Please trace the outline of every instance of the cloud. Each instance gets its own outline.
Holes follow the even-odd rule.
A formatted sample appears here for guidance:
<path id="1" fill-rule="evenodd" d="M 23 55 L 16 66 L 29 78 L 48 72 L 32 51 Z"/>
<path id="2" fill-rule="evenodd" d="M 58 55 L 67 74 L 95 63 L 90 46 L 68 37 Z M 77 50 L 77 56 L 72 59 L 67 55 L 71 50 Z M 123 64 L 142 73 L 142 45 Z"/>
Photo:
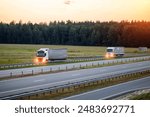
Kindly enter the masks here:
<path id="1" fill-rule="evenodd" d="M 69 5 L 71 4 L 71 0 L 65 0 L 64 3 L 64 4 Z"/>

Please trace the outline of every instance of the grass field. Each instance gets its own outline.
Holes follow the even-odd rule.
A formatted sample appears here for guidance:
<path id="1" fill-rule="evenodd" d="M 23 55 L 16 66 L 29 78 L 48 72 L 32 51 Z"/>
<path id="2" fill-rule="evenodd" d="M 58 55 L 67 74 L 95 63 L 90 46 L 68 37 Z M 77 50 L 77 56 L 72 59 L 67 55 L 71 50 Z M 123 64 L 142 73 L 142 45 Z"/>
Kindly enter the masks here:
<path id="1" fill-rule="evenodd" d="M 84 46 L 73 46 L 57 45 L 34 45 L 18 44 L 0 44 L 0 64 L 8 64 L 25 63 L 32 62 L 32 61 L 35 56 L 36 51 L 40 48 L 67 48 L 68 50 L 68 55 L 71 56 L 97 56 L 95 55 L 101 56 L 105 55 L 106 49 L 106 47 L 102 47 Z M 126 48 L 125 51 L 127 53 L 138 53 L 137 48 Z"/>

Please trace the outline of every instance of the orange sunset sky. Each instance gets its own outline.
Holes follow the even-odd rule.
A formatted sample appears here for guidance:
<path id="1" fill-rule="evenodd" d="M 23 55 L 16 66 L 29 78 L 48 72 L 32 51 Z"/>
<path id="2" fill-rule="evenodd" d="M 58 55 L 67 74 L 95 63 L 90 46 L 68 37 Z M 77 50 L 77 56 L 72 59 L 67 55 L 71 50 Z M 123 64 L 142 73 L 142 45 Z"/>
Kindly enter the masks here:
<path id="1" fill-rule="evenodd" d="M 129 21 L 134 20 L 143 20 L 150 21 L 150 0 L 0 0 L 0 21 L 8 23 L 12 21 L 13 20 L 17 22 L 19 22 L 19 20 L 22 20 L 22 22 L 27 22 L 29 21 L 38 23 L 41 22 L 47 22 L 56 20 L 62 21 L 60 20 L 67 21 L 65 20 L 80 21 L 98 21 L 96 20 L 103 21 L 108 21 L 112 20 L 116 21 L 127 20 Z"/>

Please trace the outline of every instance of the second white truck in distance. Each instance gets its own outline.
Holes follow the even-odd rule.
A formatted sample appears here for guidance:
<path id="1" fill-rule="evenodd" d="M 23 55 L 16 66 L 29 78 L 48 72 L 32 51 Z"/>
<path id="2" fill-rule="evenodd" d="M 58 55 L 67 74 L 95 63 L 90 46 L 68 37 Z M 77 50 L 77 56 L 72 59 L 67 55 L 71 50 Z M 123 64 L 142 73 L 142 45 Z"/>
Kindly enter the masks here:
<path id="1" fill-rule="evenodd" d="M 67 51 L 68 50 L 64 48 L 60 49 L 53 49 L 45 48 L 41 48 L 37 51 L 36 55 L 36 59 L 35 57 L 34 63 L 38 63 L 36 64 L 43 63 L 47 63 L 48 61 L 61 60 L 66 60 L 68 56 Z"/>
<path id="2" fill-rule="evenodd" d="M 125 52 L 124 54 L 124 47 L 108 47 L 107 50 L 105 57 L 107 58 L 120 57 L 124 56 Z"/>

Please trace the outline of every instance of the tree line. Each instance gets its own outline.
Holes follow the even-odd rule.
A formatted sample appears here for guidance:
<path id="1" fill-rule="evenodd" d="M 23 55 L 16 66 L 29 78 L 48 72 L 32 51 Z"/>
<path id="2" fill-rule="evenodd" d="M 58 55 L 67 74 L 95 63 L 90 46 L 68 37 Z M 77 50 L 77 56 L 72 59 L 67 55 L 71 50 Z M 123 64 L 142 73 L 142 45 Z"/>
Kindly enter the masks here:
<path id="1" fill-rule="evenodd" d="M 63 21 L 59 22 L 53 21 L 55 22 L 50 22 L 49 24 L 45 23 L 34 24 L 30 22 L 26 23 L 22 23 L 22 21 L 16 23 L 13 21 L 9 23 L 10 24 L 1 22 L 0 25 L 0 43 L 4 43 L 23 44 L 53 44 L 58 45 L 56 44 L 67 45 L 82 45 L 89 46 L 87 45 L 98 46 L 119 46 L 132 47 L 136 47 L 143 46 L 150 47 L 150 22 L 142 21 L 132 21 L 130 22 L 126 21 L 116 22 L 112 21 L 108 22 L 99 22 L 101 21 L 93 22 L 89 21 L 81 22 L 74 22 L 69 20 L 65 22 Z"/>

